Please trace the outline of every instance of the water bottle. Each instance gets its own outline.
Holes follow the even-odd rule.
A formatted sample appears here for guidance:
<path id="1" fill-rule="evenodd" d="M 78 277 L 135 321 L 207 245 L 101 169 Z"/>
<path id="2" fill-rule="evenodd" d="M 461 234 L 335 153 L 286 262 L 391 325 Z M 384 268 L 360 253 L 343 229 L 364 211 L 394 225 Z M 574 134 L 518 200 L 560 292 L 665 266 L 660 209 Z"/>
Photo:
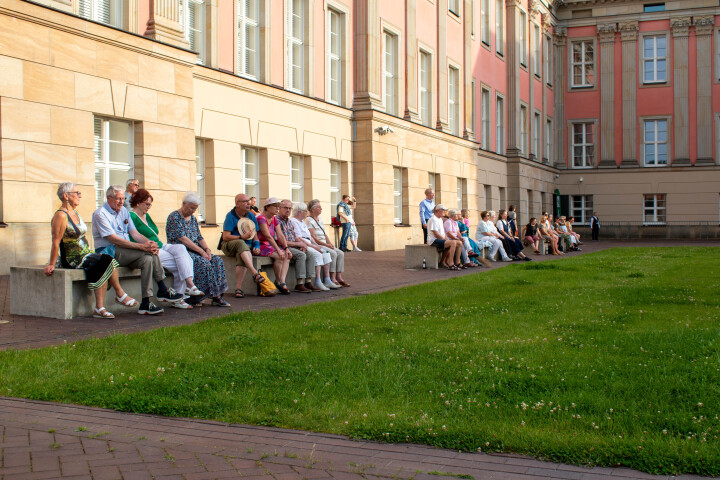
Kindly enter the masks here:
<path id="1" fill-rule="evenodd" d="M 422 268 L 425 269 L 427 268 L 426 259 L 427 258 L 423 257 Z"/>

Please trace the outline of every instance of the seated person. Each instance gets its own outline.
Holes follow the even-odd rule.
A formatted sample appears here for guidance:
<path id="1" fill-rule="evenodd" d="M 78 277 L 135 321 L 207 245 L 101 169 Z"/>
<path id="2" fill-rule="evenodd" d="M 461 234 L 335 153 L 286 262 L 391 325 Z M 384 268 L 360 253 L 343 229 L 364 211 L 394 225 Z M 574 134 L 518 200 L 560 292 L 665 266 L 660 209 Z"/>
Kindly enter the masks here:
<path id="1" fill-rule="evenodd" d="M 282 200 L 280 206 L 280 210 L 277 217 L 279 229 L 276 241 L 280 246 L 289 250 L 292 255 L 292 260 L 295 264 L 296 278 L 296 286 L 294 290 L 301 293 L 311 293 L 314 289 L 312 286 L 312 279 L 315 274 L 315 256 L 308 252 L 308 245 L 298 238 L 291 220 L 292 202 L 289 200 Z M 310 285 L 309 289 L 306 285 L 306 283 Z"/>
<path id="2" fill-rule="evenodd" d="M 246 194 L 242 193 L 235 196 L 235 207 L 227 213 L 223 225 L 223 229 L 218 247 L 228 257 L 235 258 L 236 264 L 235 270 L 236 274 L 236 288 L 234 293 L 236 298 L 244 297 L 242 286 L 246 270 L 250 270 L 254 282 L 258 284 L 262 283 L 264 279 L 253 266 L 252 255 L 260 255 L 260 244 L 256 236 L 258 228 L 256 216 L 251 212 L 250 201 Z M 242 218 L 246 218 L 252 221 L 255 228 L 241 234 L 238 230 L 238 221 Z"/>
<path id="3" fill-rule="evenodd" d="M 64 182 L 57 188 L 57 194 L 62 203 L 61 208 L 55 212 L 51 222 L 52 244 L 49 262 L 44 268 L 44 272 L 47 276 L 51 276 L 55 270 L 59 255 L 60 265 L 64 268 L 80 268 L 84 270 L 89 289 L 94 293 L 96 305 L 94 309 L 93 318 L 110 319 L 116 318 L 103 306 L 108 283 L 115 289 L 116 301 L 126 306 L 134 306 L 138 303 L 126 294 L 120 286 L 117 272 L 118 262 L 110 255 L 93 253 L 85 237 L 88 228 L 77 211 L 82 195 L 76 184 L 69 182 Z"/>
<path id="4" fill-rule="evenodd" d="M 325 232 L 323 220 L 321 219 L 322 207 L 319 200 L 313 199 L 308 204 L 308 217 L 304 220 L 314 242 L 319 245 L 323 246 L 325 251 L 330 254 L 331 259 L 330 270 L 330 276 L 324 279 L 324 285 L 331 289 L 336 289 L 342 287 L 350 287 L 350 284 L 345 281 L 343 277 L 344 267 L 344 253 L 340 248 L 335 248 L 329 240 Z"/>
<path id="5" fill-rule="evenodd" d="M 141 286 L 142 298 L 138 313 L 152 315 L 161 313 L 165 311 L 151 303 L 150 299 L 153 295 L 151 280 L 156 280 L 158 288 L 157 296 L 158 300 L 174 303 L 183 299 L 183 295 L 166 286 L 164 282 L 165 275 L 162 264 L 158 256 L 159 248 L 156 243 L 148 239 L 136 229 L 127 210 L 123 205 L 125 198 L 125 189 L 118 185 L 113 185 L 106 190 L 106 201 L 103 206 L 97 209 L 92 216 L 92 231 L 96 252 L 109 254 L 112 252 L 119 265 L 139 269 L 141 273 Z M 130 241 L 131 236 L 135 242 Z"/>
<path id="6" fill-rule="evenodd" d="M 551 247 L 551 251 L 553 255 L 563 255 L 558 248 L 558 244 L 559 238 L 550 227 L 550 223 L 548 219 L 548 215 L 544 212 L 541 216 L 540 221 L 538 225 L 540 237 L 546 242 L 549 242 Z"/>
<path id="7" fill-rule="evenodd" d="M 519 260 L 530 261 L 531 259 L 525 255 L 522 251 L 524 247 L 520 239 L 511 234 L 511 230 L 507 218 L 508 213 L 504 210 L 499 210 L 499 218 L 495 224 L 499 234 L 502 236 L 501 240 L 505 249 L 514 260 Z"/>
<path id="8" fill-rule="evenodd" d="M 262 213 L 256 216 L 259 228 L 257 233 L 257 237 L 260 243 L 260 256 L 269 257 L 273 259 L 273 267 L 276 279 L 275 284 L 280 293 L 286 295 L 291 293 L 285 282 L 286 277 L 292 255 L 288 249 L 280 247 L 276 241 L 278 237 L 279 226 L 277 216 L 279 212 L 280 202 L 276 197 L 271 197 L 265 200 Z"/>
<path id="9" fill-rule="evenodd" d="M 231 305 L 222 297 L 228 288 L 228 284 L 223 259 L 213 254 L 202 235 L 196 218 L 193 214 L 197 211 L 200 201 L 199 196 L 194 192 L 188 192 L 183 196 L 181 208 L 169 214 L 166 225 L 166 233 L 168 242 L 178 246 L 182 244 L 192 260 L 194 281 L 198 284 L 205 294 L 199 298 L 211 297 L 211 305 L 221 307 L 227 307 Z"/>
<path id="10" fill-rule="evenodd" d="M 445 233 L 443 218 L 447 210 L 442 204 L 437 204 L 433 210 L 433 214 L 427 221 L 427 244 L 437 248 L 443 252 L 440 265 L 449 270 L 459 270 L 460 260 L 461 261 L 462 241 L 448 238 Z"/>
<path id="11" fill-rule="evenodd" d="M 534 253 L 539 254 L 539 244 L 540 238 L 538 234 L 537 219 L 534 217 L 532 217 L 527 225 L 523 229 L 522 235 L 524 242 L 528 245 L 532 245 L 534 249 Z"/>
<path id="12" fill-rule="evenodd" d="M 306 283 L 305 287 L 315 291 L 327 291 L 331 289 L 325 286 L 323 279 L 330 279 L 330 265 L 332 261 L 331 256 L 326 247 L 321 246 L 315 242 L 305 222 L 308 215 L 307 204 L 300 202 L 295 205 L 291 222 L 297 239 L 306 244 L 308 254 L 314 257 L 315 270 L 314 283 Z"/>
<path id="13" fill-rule="evenodd" d="M 470 224 L 469 217 L 470 219 L 470 213 L 469 209 L 462 209 L 460 214 L 461 218 L 458 221 L 459 229 L 464 243 L 467 243 L 466 247 L 468 250 L 468 255 L 473 263 L 477 265 L 481 265 L 478 259 L 481 253 L 480 249 L 476 242 L 473 239 L 469 238 Z M 471 252 L 476 254 L 472 256 Z"/>
<path id="14" fill-rule="evenodd" d="M 558 217 L 556 221 L 552 225 L 554 229 L 556 234 L 562 239 L 564 246 L 564 251 L 573 251 L 577 249 L 574 246 L 574 239 L 567 231 L 564 225 L 564 217 Z"/>
<path id="15" fill-rule="evenodd" d="M 577 233 L 573 230 L 573 225 L 575 220 L 573 216 L 569 216 L 566 220 L 565 224 L 569 232 L 576 240 L 576 244 L 579 245 L 583 245 L 583 242 L 580 241 L 581 235 Z"/>
<path id="16" fill-rule="evenodd" d="M 476 240 L 479 245 L 487 246 L 490 248 L 489 259 L 496 262 L 495 257 L 498 252 L 500 252 L 502 262 L 510 262 L 512 261 L 504 250 L 500 235 L 495 228 L 492 222 L 492 211 L 483 211 L 481 214 L 481 220 L 478 225 L 476 235 Z"/>
<path id="17" fill-rule="evenodd" d="M 159 250 L 158 255 L 163 266 L 174 275 L 174 289 L 179 293 L 195 297 L 204 297 L 203 292 L 198 289 L 193 282 L 193 264 L 186 248 L 180 245 L 163 244 L 158 237 L 158 229 L 148 212 L 153 202 L 153 196 L 145 189 L 137 189 L 129 203 L 132 209 L 130 216 L 137 230 L 147 238 L 158 244 Z M 176 308 L 186 309 L 192 308 L 191 303 L 195 303 L 194 299 L 188 304 L 183 299 L 170 305 Z"/>
<path id="18" fill-rule="evenodd" d="M 455 265 L 461 268 L 465 268 L 476 267 L 469 259 L 469 253 L 473 253 L 469 249 L 469 242 L 466 244 L 460 232 L 460 228 L 458 224 L 460 213 L 454 209 L 450 209 L 447 213 L 447 218 L 443 223 L 446 237 L 450 240 L 453 240 L 461 242 L 461 265 Z"/>

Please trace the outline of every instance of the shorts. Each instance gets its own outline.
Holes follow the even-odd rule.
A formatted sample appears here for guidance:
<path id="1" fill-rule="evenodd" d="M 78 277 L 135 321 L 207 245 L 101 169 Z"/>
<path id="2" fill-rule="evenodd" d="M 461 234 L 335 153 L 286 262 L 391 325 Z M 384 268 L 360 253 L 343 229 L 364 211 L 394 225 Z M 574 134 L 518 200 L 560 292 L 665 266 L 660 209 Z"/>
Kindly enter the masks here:
<path id="1" fill-rule="evenodd" d="M 436 239 L 432 242 L 431 246 L 433 246 L 439 249 L 440 250 L 444 250 L 445 246 L 446 240 Z"/>
<path id="2" fill-rule="evenodd" d="M 223 243 L 221 247 L 221 251 L 227 256 L 236 259 L 236 266 L 245 266 L 241 259 L 241 254 L 246 251 L 251 251 L 251 247 L 242 239 L 231 240 Z"/>

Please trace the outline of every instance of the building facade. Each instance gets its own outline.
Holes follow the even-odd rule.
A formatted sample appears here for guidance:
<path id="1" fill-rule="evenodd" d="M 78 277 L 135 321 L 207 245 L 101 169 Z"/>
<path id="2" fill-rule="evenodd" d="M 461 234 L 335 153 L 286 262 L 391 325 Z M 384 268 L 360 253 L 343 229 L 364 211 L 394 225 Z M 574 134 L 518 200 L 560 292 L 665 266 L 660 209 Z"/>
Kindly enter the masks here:
<path id="1" fill-rule="evenodd" d="M 75 181 L 84 194 L 80 213 L 87 221 L 109 185 L 136 178 L 154 194 L 153 216 L 160 225 L 188 190 L 198 191 L 204 200 L 199 212 L 206 238 L 215 239 L 237 193 L 244 192 L 262 199 L 271 196 L 301 201 L 320 198 L 328 218 L 344 192 L 358 197 L 356 216 L 362 248 L 384 250 L 422 240 L 417 206 L 431 186 L 441 202 L 453 208 L 469 208 L 475 225 L 479 211 L 517 205 L 521 220 L 536 216 L 556 203 L 584 223 L 595 209 L 603 219 L 641 222 L 718 221 L 720 116 L 718 6 L 701 0 L 647 4 L 639 1 L 566 1 L 560 5 L 531 0 L 0 0 L 0 275 L 12 266 L 47 262 L 50 240 L 49 221 L 58 204 L 55 192 L 58 182 Z"/>

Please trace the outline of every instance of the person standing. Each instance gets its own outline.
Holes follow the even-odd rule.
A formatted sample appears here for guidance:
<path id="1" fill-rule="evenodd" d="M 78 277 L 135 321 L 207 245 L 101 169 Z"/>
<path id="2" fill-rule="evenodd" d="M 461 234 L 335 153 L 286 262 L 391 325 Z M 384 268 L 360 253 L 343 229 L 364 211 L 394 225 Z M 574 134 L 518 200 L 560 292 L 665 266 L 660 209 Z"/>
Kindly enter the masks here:
<path id="1" fill-rule="evenodd" d="M 351 213 L 350 208 L 347 202 L 351 199 L 349 195 L 343 195 L 341 202 L 338 203 L 336 207 L 336 216 L 342 227 L 342 231 L 339 248 L 344 252 L 348 252 L 347 245 L 351 225 L 350 220 Z"/>
<path id="2" fill-rule="evenodd" d="M 250 211 L 252 211 L 255 215 L 259 214 L 259 210 L 257 206 L 256 207 L 257 199 L 257 198 L 253 196 L 249 198 L 250 206 Z"/>
<path id="3" fill-rule="evenodd" d="M 359 252 L 362 251 L 358 246 L 357 242 L 359 234 L 355 224 L 354 215 L 354 211 L 357 206 L 357 201 L 355 197 L 352 197 L 347 203 L 351 210 L 349 218 L 350 227 L 349 240 L 353 247 L 353 251 Z"/>
<path id="4" fill-rule="evenodd" d="M 125 200 L 123 205 L 126 209 L 131 210 L 130 201 L 132 196 L 139 188 L 139 181 L 133 178 L 128 180 L 126 184 Z"/>
<path id="5" fill-rule="evenodd" d="M 593 212 L 593 216 L 591 217 L 590 224 L 591 232 L 593 241 L 598 241 L 599 239 L 599 220 L 597 215 L 596 212 Z"/>
<path id="6" fill-rule="evenodd" d="M 421 224 L 423 231 L 423 243 L 426 244 L 428 236 L 427 221 L 432 217 L 435 208 L 434 193 L 433 189 L 429 188 L 425 190 L 426 198 L 420 202 L 419 209 Z"/>

